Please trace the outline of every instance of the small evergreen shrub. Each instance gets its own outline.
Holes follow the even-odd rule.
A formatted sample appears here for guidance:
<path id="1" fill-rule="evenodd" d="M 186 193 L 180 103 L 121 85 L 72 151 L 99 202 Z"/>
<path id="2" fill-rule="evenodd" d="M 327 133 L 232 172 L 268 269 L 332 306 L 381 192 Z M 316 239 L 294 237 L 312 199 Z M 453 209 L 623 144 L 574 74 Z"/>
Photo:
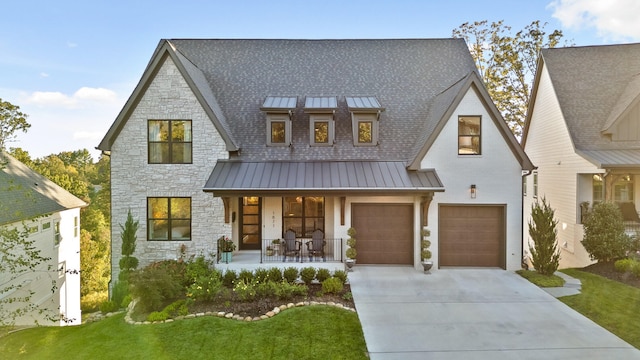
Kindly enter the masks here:
<path id="1" fill-rule="evenodd" d="M 327 279 L 323 282 L 322 283 L 322 292 L 326 294 L 334 294 L 342 292 L 343 288 L 343 284 L 340 279 L 334 277 L 330 277 L 332 278 Z"/>
<path id="2" fill-rule="evenodd" d="M 608 262 L 625 257 L 632 248 L 632 244 L 631 239 L 624 233 L 624 225 L 621 211 L 617 205 L 612 203 L 604 202 L 593 206 L 592 210 L 588 212 L 583 222 L 584 230 L 584 236 L 582 243 L 586 250 L 589 254 L 591 259 L 600 262 Z"/>
<path id="3" fill-rule="evenodd" d="M 344 300 L 348 301 L 352 301 L 353 299 L 353 297 L 352 292 L 348 291 L 350 292 L 345 292 L 342 297 Z"/>
<path id="4" fill-rule="evenodd" d="M 277 296 L 279 284 L 275 282 L 269 281 L 265 281 L 267 282 L 258 283 L 256 286 L 256 297 L 261 298 L 270 298 L 275 297 Z"/>
<path id="5" fill-rule="evenodd" d="M 130 290 L 129 289 L 129 283 L 126 281 L 119 281 L 115 282 L 112 289 L 111 300 L 115 302 L 117 305 L 122 304 L 123 301 L 125 297 L 129 295 Z"/>
<path id="6" fill-rule="evenodd" d="M 256 297 L 256 286 L 255 288 L 256 283 L 252 281 L 247 281 L 243 279 L 239 279 L 235 282 L 233 290 L 236 295 L 240 301 L 253 301 Z"/>
<path id="7" fill-rule="evenodd" d="M 117 303 L 113 301 L 104 301 L 100 306 L 100 311 L 104 314 L 112 312 L 117 311 L 119 308 Z"/>
<path id="8" fill-rule="evenodd" d="M 340 279 L 343 284 L 346 284 L 348 276 L 346 271 L 342 270 L 335 270 L 333 276 L 339 279 Z"/>
<path id="9" fill-rule="evenodd" d="M 345 254 L 348 259 L 355 259 L 357 256 L 357 252 L 355 248 L 351 247 L 346 250 Z"/>
<path id="10" fill-rule="evenodd" d="M 269 270 L 265 268 L 256 268 L 254 272 L 254 280 L 255 278 L 256 282 L 261 283 L 265 282 L 268 280 Z"/>
<path id="11" fill-rule="evenodd" d="M 131 275 L 131 293 L 133 297 L 139 299 L 136 308 L 139 312 L 145 313 L 158 310 L 164 301 L 176 298 L 184 293 L 184 287 L 181 282 L 182 278 L 175 275 L 171 267 L 159 266 L 153 264 L 143 269 L 136 271 Z"/>
<path id="12" fill-rule="evenodd" d="M 307 294 L 309 288 L 305 285 L 293 284 L 287 282 L 283 282 L 279 284 L 277 290 L 276 295 L 279 299 L 283 300 L 290 299 L 295 296 Z"/>
<path id="13" fill-rule="evenodd" d="M 284 279 L 289 283 L 292 284 L 297 280 L 299 275 L 299 271 L 297 268 L 293 267 L 288 267 L 284 270 L 283 275 Z"/>
<path id="14" fill-rule="evenodd" d="M 557 231 L 556 227 L 558 222 L 554 217 L 554 211 L 547 202 L 545 198 L 542 198 L 542 202 L 538 201 L 532 204 L 531 213 L 531 219 L 528 224 L 529 234 L 534 243 L 528 247 L 531 254 L 531 260 L 534 267 L 538 273 L 549 276 L 554 274 L 559 265 L 560 255 L 557 245 Z"/>
<path id="15" fill-rule="evenodd" d="M 125 308 L 126 309 L 128 307 L 132 300 L 132 298 L 130 294 L 127 294 L 123 299 L 121 303 L 121 308 Z"/>
<path id="16" fill-rule="evenodd" d="M 187 280 L 191 283 L 195 282 L 195 280 L 201 277 L 206 277 L 210 276 L 214 272 L 218 272 L 213 269 L 212 262 L 211 260 L 206 260 L 204 256 L 198 256 L 186 263 L 185 274 Z"/>
<path id="17" fill-rule="evenodd" d="M 169 316 L 166 312 L 162 311 L 153 311 L 155 312 L 151 312 L 147 317 L 147 321 L 152 322 L 160 321 L 164 321 L 168 319 L 170 317 Z"/>
<path id="18" fill-rule="evenodd" d="M 320 268 L 319 270 L 318 268 L 316 275 L 316 279 L 321 283 L 327 279 L 331 277 L 330 271 L 328 269 L 324 268 Z"/>
<path id="19" fill-rule="evenodd" d="M 254 274 L 251 270 L 243 269 L 239 272 L 238 276 L 238 280 L 241 281 L 248 282 L 252 282 L 254 279 Z"/>
<path id="20" fill-rule="evenodd" d="M 216 276 L 211 276 L 202 275 L 196 279 L 192 285 L 187 289 L 187 297 L 188 297 L 196 301 L 203 301 L 205 302 L 214 300 L 219 293 L 223 286 L 221 279 Z"/>
<path id="21" fill-rule="evenodd" d="M 632 272 L 632 269 L 637 266 L 640 265 L 637 261 L 630 258 L 626 258 L 624 259 L 618 260 L 614 263 L 614 267 L 617 272 L 623 273 Z"/>
<path id="22" fill-rule="evenodd" d="M 631 272 L 635 277 L 640 278 L 640 264 L 636 264 L 631 268 Z"/>
<path id="23" fill-rule="evenodd" d="M 238 274 L 233 270 L 226 270 L 223 276 L 222 280 L 225 287 L 232 288 L 235 282 L 238 278 Z"/>
<path id="24" fill-rule="evenodd" d="M 303 282 L 307 285 L 311 284 L 311 282 L 315 279 L 316 273 L 316 269 L 313 267 L 303 267 L 300 272 L 300 276 Z"/>
<path id="25" fill-rule="evenodd" d="M 268 277 L 268 281 L 273 281 L 271 282 L 279 283 L 283 281 L 283 275 L 282 270 L 276 267 L 273 267 L 269 269 Z"/>

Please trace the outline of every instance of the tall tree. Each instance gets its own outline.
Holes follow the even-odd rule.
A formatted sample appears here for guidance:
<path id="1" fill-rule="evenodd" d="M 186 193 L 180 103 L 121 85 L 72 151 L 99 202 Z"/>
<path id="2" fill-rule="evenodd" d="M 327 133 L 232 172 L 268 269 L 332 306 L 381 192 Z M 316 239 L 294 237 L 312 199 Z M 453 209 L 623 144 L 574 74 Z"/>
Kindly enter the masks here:
<path id="1" fill-rule="evenodd" d="M 27 132 L 31 125 L 26 121 L 27 115 L 21 112 L 19 107 L 8 102 L 4 101 L 0 98 L 0 150 L 6 149 L 7 143 L 14 140 L 16 136 L 15 133 L 19 131 Z"/>
<path id="2" fill-rule="evenodd" d="M 467 22 L 453 30 L 453 37 L 465 39 L 478 69 L 484 81 L 488 91 L 502 115 L 516 137 L 521 137 L 536 68 L 539 51 L 543 48 L 552 48 L 557 46 L 563 35 L 562 31 L 554 30 L 548 34 L 544 29 L 547 23 L 541 25 L 539 20 L 534 21 L 523 29 L 511 36 L 511 26 L 504 25 L 504 20 L 490 23 L 485 20 L 471 23 Z"/>

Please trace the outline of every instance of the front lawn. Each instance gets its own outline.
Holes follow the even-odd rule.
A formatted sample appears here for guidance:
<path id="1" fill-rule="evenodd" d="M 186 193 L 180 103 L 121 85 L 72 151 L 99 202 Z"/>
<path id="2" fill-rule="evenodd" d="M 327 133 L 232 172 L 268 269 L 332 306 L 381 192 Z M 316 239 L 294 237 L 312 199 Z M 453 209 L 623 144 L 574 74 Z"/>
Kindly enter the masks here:
<path id="1" fill-rule="evenodd" d="M 122 315 L 80 326 L 59 328 L 43 327 L 20 331 L 0 338 L 0 354 L 7 359 L 188 359 L 367 359 L 366 346 L 357 313 L 328 306 L 306 306 L 289 309 L 270 319 L 256 322 L 244 322 L 208 316 L 181 320 L 163 324 L 131 325 L 125 323 Z"/>
<path id="2" fill-rule="evenodd" d="M 574 269 L 560 270 L 568 275 L 581 280 L 582 285 L 581 294 L 558 298 L 563 302 L 616 335 L 633 346 L 640 349 L 640 289 L 607 279 L 598 275 Z"/>

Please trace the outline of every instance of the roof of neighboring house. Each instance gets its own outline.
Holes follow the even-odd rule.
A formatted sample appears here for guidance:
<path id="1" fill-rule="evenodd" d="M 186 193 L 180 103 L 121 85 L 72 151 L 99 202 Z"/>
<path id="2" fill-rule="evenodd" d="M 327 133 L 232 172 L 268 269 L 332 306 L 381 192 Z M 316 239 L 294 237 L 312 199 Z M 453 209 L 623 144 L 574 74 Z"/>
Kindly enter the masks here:
<path id="1" fill-rule="evenodd" d="M 50 180 L 32 170 L 24 164 L 0 150 L 0 225 L 31 219 L 38 216 L 47 215 L 59 211 L 87 206 L 87 204 Z"/>
<path id="2" fill-rule="evenodd" d="M 241 150 L 237 158 L 250 162 L 289 161 L 351 161 L 355 160 L 400 161 L 413 168 L 425 151 L 425 141 L 438 126 L 446 121 L 453 102 L 471 86 L 481 87 L 475 90 L 487 93 L 481 81 L 469 81 L 471 73 L 478 79 L 476 68 L 463 39 L 310 40 L 173 39 L 160 42 L 138 86 L 99 146 L 103 150 L 109 150 L 153 76 L 154 70 L 169 58 L 174 61 L 225 141 L 229 151 Z M 266 118 L 263 106 L 269 97 L 276 99 L 297 98 L 293 111 L 292 147 L 266 147 Z M 335 113 L 335 143 L 331 147 L 309 146 L 309 114 L 305 112 L 306 97 L 317 99 L 337 98 Z M 371 104 L 366 111 L 380 111 L 378 146 L 354 146 L 350 109 L 357 112 L 364 102 Z M 509 127 L 503 126 L 508 143 L 524 168 L 533 167 L 517 142 L 510 139 Z"/>
<path id="3" fill-rule="evenodd" d="M 547 68 L 555 94 L 575 148 L 586 157 L 593 161 L 614 166 L 634 165 L 629 160 L 636 161 L 640 156 L 640 141 L 611 141 L 609 137 L 604 135 L 626 110 L 638 102 L 640 95 L 640 44 L 616 45 L 557 48 L 542 49 L 534 88 L 535 95 L 543 66 Z M 535 107 L 535 96 L 533 96 L 528 115 L 523 144 L 526 140 L 530 117 Z M 630 150 L 633 155 L 629 158 Z"/>

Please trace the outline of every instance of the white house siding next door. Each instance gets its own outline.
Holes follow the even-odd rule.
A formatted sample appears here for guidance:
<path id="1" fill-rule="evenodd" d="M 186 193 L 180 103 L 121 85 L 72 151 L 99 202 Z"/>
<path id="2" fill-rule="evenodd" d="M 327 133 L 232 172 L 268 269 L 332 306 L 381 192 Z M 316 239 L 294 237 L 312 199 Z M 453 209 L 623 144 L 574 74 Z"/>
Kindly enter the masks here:
<path id="1" fill-rule="evenodd" d="M 355 203 L 352 206 L 352 225 L 357 232 L 356 236 L 357 262 L 361 264 L 413 264 L 413 234 L 414 228 L 413 223 L 414 215 L 413 204 L 389 204 Z"/>
<path id="2" fill-rule="evenodd" d="M 439 205 L 439 266 L 482 267 L 494 267 L 505 268 L 505 206 L 501 205 Z"/>

